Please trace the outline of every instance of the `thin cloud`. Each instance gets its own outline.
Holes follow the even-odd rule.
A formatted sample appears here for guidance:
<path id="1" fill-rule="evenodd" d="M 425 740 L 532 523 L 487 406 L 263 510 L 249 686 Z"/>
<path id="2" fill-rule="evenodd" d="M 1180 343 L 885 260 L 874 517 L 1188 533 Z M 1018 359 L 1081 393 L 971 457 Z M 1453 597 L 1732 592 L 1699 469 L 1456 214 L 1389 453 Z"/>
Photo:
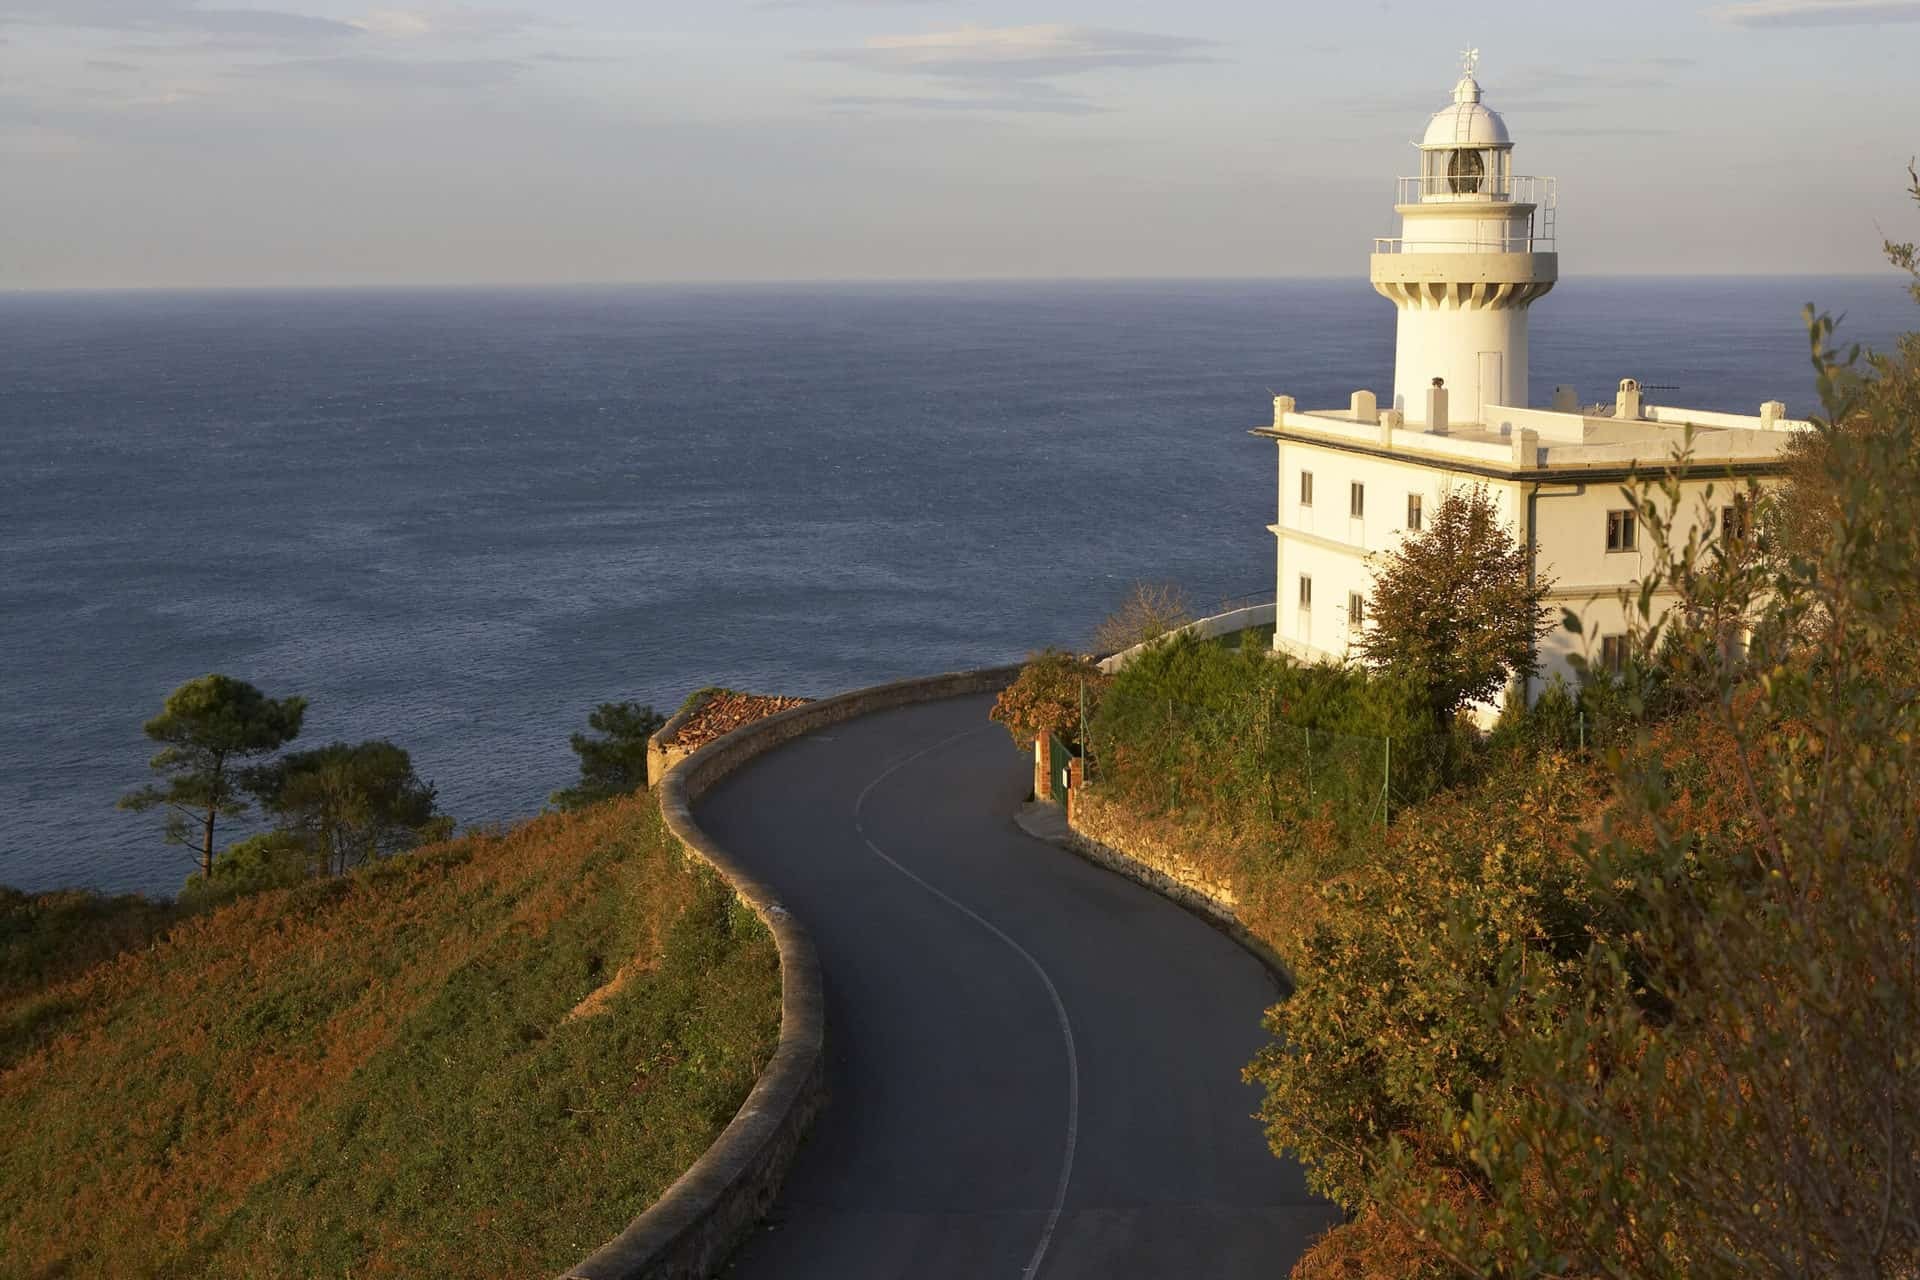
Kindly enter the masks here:
<path id="1" fill-rule="evenodd" d="M 27 23 L 62 27 L 120 31 L 156 36 L 189 36 L 244 43 L 278 43 L 351 38 L 360 32 L 349 23 L 296 13 L 270 10 L 203 8 L 189 0 L 41 0 L 0 0 L 0 25 Z"/>
<path id="2" fill-rule="evenodd" d="M 538 15 L 518 10 L 433 6 L 407 9 L 391 8 L 375 9 L 349 24 L 368 33 L 392 39 L 416 39 L 426 37 L 465 39 L 485 39 L 518 32 L 538 24 Z"/>
<path id="3" fill-rule="evenodd" d="M 1619 127 L 1563 127 L 1547 122 L 1529 131 L 1537 136 L 1568 137 L 1591 137 L 1595 138 L 1669 136 L 1679 131 L 1670 128 L 1625 126 Z"/>
<path id="4" fill-rule="evenodd" d="M 501 87 L 515 80 L 526 67 L 520 61 L 511 59 L 408 59 L 370 56 L 346 55 L 332 57 L 285 60 L 230 74 L 248 79 L 287 77 L 334 82 L 364 88 L 484 89 Z"/>
<path id="5" fill-rule="evenodd" d="M 1808 27 L 1920 22 L 1920 0 L 1742 0 L 1738 3 L 1724 4 L 1711 11 L 1713 17 L 1732 25 L 1755 28 L 1774 27 L 1801 28 Z"/>
<path id="6" fill-rule="evenodd" d="M 86 68 L 92 71 L 113 74 L 125 74 L 137 72 L 142 69 L 139 65 L 123 61 L 108 59 L 90 59 L 85 64 Z"/>
<path id="7" fill-rule="evenodd" d="M 1200 51 L 1213 46 L 1213 41 L 1107 28 L 1058 24 L 1039 24 L 1014 27 L 969 26 L 924 34 L 877 36 L 856 48 L 814 52 L 809 57 L 875 71 L 920 75 L 953 80 L 1033 80 L 1110 69 L 1144 69 L 1216 60 Z"/>
<path id="8" fill-rule="evenodd" d="M 921 111 L 935 113 L 993 113 L 1083 115 L 1102 113 L 1106 109 L 1076 95 L 981 95 L 953 97 L 902 95 L 843 95 L 825 100 L 827 106 L 848 110 L 884 109 Z"/>

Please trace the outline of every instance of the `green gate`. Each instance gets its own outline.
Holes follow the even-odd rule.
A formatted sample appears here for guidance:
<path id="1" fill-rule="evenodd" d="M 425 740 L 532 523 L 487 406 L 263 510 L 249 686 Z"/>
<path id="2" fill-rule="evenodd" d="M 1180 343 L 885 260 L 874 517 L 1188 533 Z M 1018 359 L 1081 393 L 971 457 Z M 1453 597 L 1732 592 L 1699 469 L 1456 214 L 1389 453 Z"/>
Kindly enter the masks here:
<path id="1" fill-rule="evenodd" d="M 1061 805 L 1066 805 L 1070 779 L 1070 765 L 1075 755 L 1057 735 L 1049 735 L 1051 788 L 1053 801 Z"/>

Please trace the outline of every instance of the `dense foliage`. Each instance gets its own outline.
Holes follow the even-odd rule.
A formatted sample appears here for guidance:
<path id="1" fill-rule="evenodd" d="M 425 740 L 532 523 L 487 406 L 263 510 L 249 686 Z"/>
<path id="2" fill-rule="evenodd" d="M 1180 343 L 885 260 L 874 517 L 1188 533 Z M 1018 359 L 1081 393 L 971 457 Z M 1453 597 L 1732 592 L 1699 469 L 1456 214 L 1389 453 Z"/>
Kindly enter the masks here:
<path id="1" fill-rule="evenodd" d="M 1422 529 L 1408 534 L 1394 549 L 1375 557 L 1365 628 L 1356 635 L 1353 648 L 1366 663 L 1420 692 L 1438 729 L 1444 732 L 1455 715 L 1473 703 L 1493 700 L 1511 682 L 1529 679 L 1537 669 L 1536 644 L 1553 627 L 1544 599 L 1552 583 L 1533 578 L 1531 550 L 1514 539 L 1495 502 L 1481 485 L 1451 489 Z"/>
<path id="2" fill-rule="evenodd" d="M 307 703 L 304 698 L 269 699 L 251 684 L 217 673 L 185 682 L 166 697 L 162 712 L 144 724 L 145 736 L 164 746 L 150 761 L 151 768 L 165 777 L 165 785 L 149 785 L 122 798 L 121 807 L 137 810 L 161 809 L 165 817 L 164 837 L 171 844 L 198 844 L 201 876 L 213 875 L 216 827 L 220 819 L 238 817 L 246 812 L 246 770 L 249 764 L 271 754 L 299 735 Z"/>
<path id="3" fill-rule="evenodd" d="M 121 808 L 163 810 L 167 843 L 198 845 L 198 867 L 183 892 L 199 903 L 296 882 L 310 875 L 338 875 L 373 859 L 450 837 L 455 822 L 435 808 L 435 789 L 416 774 L 408 752 L 390 742 L 335 743 L 313 750 L 275 757 L 300 731 L 308 704 L 305 698 L 268 699 L 253 685 L 218 673 L 186 682 L 168 696 L 162 713 L 144 725 L 147 736 L 166 745 L 150 762 L 166 779 L 166 786 L 149 786 L 123 797 Z M 277 824 L 218 852 L 215 842 L 217 822 L 246 814 L 254 800 Z"/>
<path id="4" fill-rule="evenodd" d="M 550 803 L 563 810 L 576 809 L 637 790 L 647 784 L 647 752 L 649 739 L 667 720 L 650 706 L 629 701 L 601 704 L 588 716 L 590 734 L 572 734 L 568 741 L 579 762 L 579 781 L 573 786 L 552 793 Z"/>
<path id="5" fill-rule="evenodd" d="M 999 694 L 989 716 L 1006 727 L 1017 746 L 1027 750 L 1038 740 L 1054 734 L 1073 747 L 1079 744 L 1083 706 L 1090 712 L 1109 679 L 1094 662 L 1080 656 L 1051 648 L 1031 657 L 1012 684 Z"/>
<path id="6" fill-rule="evenodd" d="M 346 876 L 248 896 L 211 912 L 156 922 L 154 904 L 71 895 L 0 895 L 0 1133 L 0 1274 L 27 1276 L 553 1275 L 614 1234 L 702 1152 L 744 1099 L 777 1036 L 780 979 L 771 938 L 714 876 L 683 858 L 645 793 L 574 815 L 548 815 L 504 836 L 472 836 L 375 863 Z"/>
<path id="7" fill-rule="evenodd" d="M 353 744 L 338 742 L 310 751 L 295 753 L 256 773 L 252 784 L 264 807 L 279 823 L 280 849 L 302 844 L 320 875 L 340 875 L 353 868 L 452 835 L 452 821 L 435 810 L 435 789 L 419 778 L 406 751 L 385 740 Z"/>
<path id="8" fill-rule="evenodd" d="M 1182 634 L 1145 651 L 1118 674 L 1100 699 L 1091 730 L 1095 774 L 1103 790 L 1142 813 L 1186 813 L 1215 831 L 1237 832 L 1274 847 L 1314 822 L 1328 824 L 1347 837 L 1381 825 L 1391 809 L 1427 795 L 1437 783 L 1441 741 L 1417 693 L 1403 681 L 1333 664 L 1299 665 L 1258 646 L 1244 648 Z"/>
<path id="9" fill-rule="evenodd" d="M 1458 1146 L 1458 1118 L 1506 1071 L 1507 1039 L 1481 1019 L 1483 996 L 1511 952 L 1545 993 L 1564 994 L 1590 932 L 1607 916 L 1569 852 L 1578 826 L 1597 809 L 1603 790 L 1592 768 L 1557 758 L 1526 772 L 1501 772 L 1470 796 L 1451 794 L 1431 801 L 1400 827 L 1363 874 L 1330 884 L 1322 921 L 1296 953 L 1300 990 L 1268 1014 L 1275 1041 L 1249 1069 L 1269 1090 L 1262 1115 L 1275 1142 L 1307 1163 L 1312 1187 L 1349 1207 L 1362 1208 L 1375 1199 L 1377 1166 L 1391 1148 L 1426 1179 L 1442 1204 L 1463 1195 L 1478 1172 Z"/>

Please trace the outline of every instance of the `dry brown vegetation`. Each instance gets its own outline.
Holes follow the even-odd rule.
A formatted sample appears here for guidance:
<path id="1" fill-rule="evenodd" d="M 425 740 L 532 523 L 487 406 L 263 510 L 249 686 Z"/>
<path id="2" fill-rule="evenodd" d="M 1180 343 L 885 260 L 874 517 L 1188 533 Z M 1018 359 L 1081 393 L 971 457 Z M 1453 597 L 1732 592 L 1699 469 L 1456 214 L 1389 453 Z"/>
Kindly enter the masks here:
<path id="1" fill-rule="evenodd" d="M 669 744 L 690 751 L 757 720 L 806 704 L 810 699 L 789 696 L 748 694 L 729 690 L 720 690 L 713 693 L 682 725 Z"/>
<path id="2" fill-rule="evenodd" d="M 1119 607 L 1096 627 L 1094 637 L 1095 650 L 1103 654 L 1116 653 L 1157 638 L 1195 620 L 1186 592 L 1176 584 L 1135 582 Z"/>

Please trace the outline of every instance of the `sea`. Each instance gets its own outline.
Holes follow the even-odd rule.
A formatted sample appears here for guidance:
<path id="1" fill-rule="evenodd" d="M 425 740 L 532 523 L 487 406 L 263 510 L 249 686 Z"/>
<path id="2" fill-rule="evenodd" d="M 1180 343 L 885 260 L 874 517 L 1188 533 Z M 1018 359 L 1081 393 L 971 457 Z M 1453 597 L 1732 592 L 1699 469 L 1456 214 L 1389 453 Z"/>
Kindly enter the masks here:
<path id="1" fill-rule="evenodd" d="M 1306 406 L 1343 405 L 1356 387 L 1390 391 L 1394 310 L 1361 280 L 1252 280 L 0 295 L 0 884 L 173 894 L 192 866 L 152 816 L 116 810 L 115 798 L 150 779 L 142 724 L 182 680 L 217 671 L 311 701 L 300 747 L 383 736 L 407 748 L 446 812 L 471 825 L 533 815 L 575 772 L 567 740 L 598 702 L 632 699 L 666 710 L 711 682 L 766 693 L 821 695 L 893 678 L 1013 661 L 1044 645 L 1081 645 L 1136 582 L 1178 583 L 1199 612 L 1271 592 L 1272 445 L 1248 436 L 1284 393 Z M 1558 382 L 1600 402 L 1625 375 L 1655 386 L 1653 401 L 1748 413 L 1775 397 L 1800 416 L 1816 409 L 1801 305 L 1845 313 L 1843 336 L 1882 347 L 1920 320 L 1897 275 L 1835 279 L 1567 279 L 1532 311 L 1532 400 L 1544 404 Z"/>

